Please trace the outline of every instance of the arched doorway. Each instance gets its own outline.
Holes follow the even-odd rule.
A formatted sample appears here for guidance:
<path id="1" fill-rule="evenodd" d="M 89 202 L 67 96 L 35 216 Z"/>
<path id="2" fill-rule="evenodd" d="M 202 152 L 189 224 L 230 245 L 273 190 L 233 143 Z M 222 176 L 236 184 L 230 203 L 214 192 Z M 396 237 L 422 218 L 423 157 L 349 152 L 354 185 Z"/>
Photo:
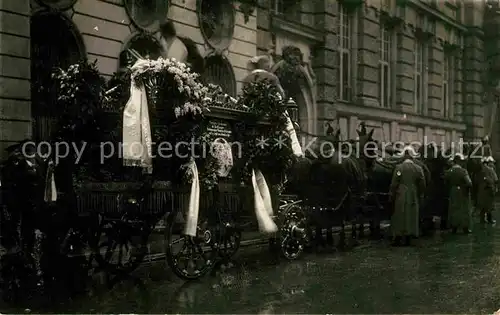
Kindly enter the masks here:
<path id="1" fill-rule="evenodd" d="M 316 126 L 317 114 L 316 116 L 315 103 L 312 87 L 306 70 L 300 66 L 298 72 L 294 74 L 293 80 L 289 79 L 289 74 L 286 74 L 287 78 L 284 78 L 280 70 L 281 67 L 288 67 L 283 60 L 273 66 L 272 70 L 278 77 L 285 91 L 287 98 L 293 98 L 297 104 L 298 108 L 298 114 L 300 130 L 310 134 L 317 134 Z"/>
<path id="2" fill-rule="evenodd" d="M 57 13 L 42 12 L 36 14 L 31 17 L 31 83 L 31 101 L 32 117 L 34 118 L 33 129 L 33 138 L 38 141 L 42 141 L 49 140 L 54 127 L 57 121 L 58 113 L 55 103 L 56 103 L 55 87 L 52 82 L 51 76 L 55 68 L 66 68 L 86 57 L 83 41 L 74 24 L 67 18 L 61 14 Z"/>

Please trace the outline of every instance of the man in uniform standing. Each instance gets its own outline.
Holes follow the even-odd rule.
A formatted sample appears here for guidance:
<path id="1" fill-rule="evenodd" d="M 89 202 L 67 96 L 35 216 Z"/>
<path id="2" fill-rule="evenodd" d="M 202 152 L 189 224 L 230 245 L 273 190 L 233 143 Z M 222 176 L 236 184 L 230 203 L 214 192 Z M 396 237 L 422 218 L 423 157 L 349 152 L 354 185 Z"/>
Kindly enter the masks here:
<path id="1" fill-rule="evenodd" d="M 494 208 L 495 197 L 497 190 L 498 178 L 496 172 L 494 168 L 494 161 L 493 157 L 489 156 L 483 159 L 480 177 L 478 175 L 477 206 L 480 211 L 480 219 L 481 223 L 486 223 L 494 224 L 495 222 L 492 215 L 492 211 Z"/>
<path id="2" fill-rule="evenodd" d="M 390 198 L 393 203 L 394 209 L 391 219 L 391 228 L 394 238 L 393 246 L 399 246 L 404 238 L 404 245 L 409 246 L 412 237 L 419 237 L 419 208 L 425 188 L 425 179 L 423 169 L 413 161 L 416 153 L 412 147 L 408 146 L 403 151 L 404 157 L 404 161 L 395 168 L 390 188 Z"/>
<path id="3" fill-rule="evenodd" d="M 453 233 L 456 233 L 458 229 L 462 229 L 465 234 L 471 233 L 470 227 L 471 223 L 471 206 L 470 193 L 472 186 L 472 182 L 468 172 L 463 165 L 465 161 L 464 155 L 457 153 L 454 158 L 454 164 L 445 174 L 445 180 L 446 186 L 449 190 L 448 211 L 448 222 L 452 229 Z"/>

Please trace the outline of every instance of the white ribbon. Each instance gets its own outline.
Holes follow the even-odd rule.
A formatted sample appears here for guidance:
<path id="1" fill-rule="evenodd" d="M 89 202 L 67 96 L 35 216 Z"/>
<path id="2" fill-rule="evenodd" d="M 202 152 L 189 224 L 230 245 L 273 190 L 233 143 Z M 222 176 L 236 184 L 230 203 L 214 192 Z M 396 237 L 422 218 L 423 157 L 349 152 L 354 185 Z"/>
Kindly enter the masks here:
<path id="1" fill-rule="evenodd" d="M 295 129 L 291 120 L 287 112 L 285 112 L 286 118 L 286 130 L 290 138 L 291 142 L 291 147 L 294 155 L 298 156 L 299 157 L 304 156 L 302 149 L 298 140 L 298 138 Z"/>
<path id="2" fill-rule="evenodd" d="M 147 173 L 152 173 L 152 146 L 151 131 L 148 106 L 146 93 L 144 85 L 138 87 L 132 78 L 130 90 L 130 97 L 124 109 L 123 116 L 123 155 L 124 165 L 129 166 L 139 166 L 145 168 Z M 133 70 L 138 68 L 149 61 L 144 60 L 138 60 L 131 69 Z"/>
<path id="3" fill-rule="evenodd" d="M 192 174 L 192 181 L 190 193 L 189 205 L 184 234 L 190 236 L 196 236 L 198 219 L 199 212 L 200 190 L 199 176 L 196 164 L 193 158 L 188 164 L 188 168 Z"/>
<path id="4" fill-rule="evenodd" d="M 252 169 L 252 181 L 254 192 L 254 205 L 256 217 L 259 225 L 259 230 L 266 233 L 272 233 L 278 230 L 277 226 L 272 219 L 273 211 L 271 198 L 268 186 L 264 177 L 262 173 L 258 170 Z"/>
<path id="5" fill-rule="evenodd" d="M 54 171 L 54 165 L 52 161 L 51 160 L 48 164 L 45 183 L 45 189 L 44 200 L 45 202 L 49 202 L 49 201 L 53 202 L 57 201 L 57 191 L 55 182 Z"/>

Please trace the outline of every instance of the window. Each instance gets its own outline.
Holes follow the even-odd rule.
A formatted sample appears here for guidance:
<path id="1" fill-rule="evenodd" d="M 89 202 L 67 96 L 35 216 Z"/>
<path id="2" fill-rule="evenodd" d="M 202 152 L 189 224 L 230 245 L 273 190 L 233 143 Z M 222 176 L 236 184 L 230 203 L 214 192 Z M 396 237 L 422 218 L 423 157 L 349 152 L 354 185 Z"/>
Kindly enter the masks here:
<path id="1" fill-rule="evenodd" d="M 380 73 L 379 82 L 379 99 L 381 107 L 390 108 L 391 106 L 392 83 L 391 76 L 391 63 L 392 37 L 391 33 L 386 27 L 381 28 L 380 43 L 380 52 L 379 69 Z"/>
<path id="2" fill-rule="evenodd" d="M 426 95 L 426 82 L 425 84 L 426 76 L 426 66 L 423 61 L 426 60 L 424 55 L 425 51 L 425 45 L 423 42 L 416 40 L 415 42 L 414 57 L 414 99 L 415 109 L 417 113 L 422 114 L 424 113 L 424 98 Z"/>
<path id="3" fill-rule="evenodd" d="M 339 26 L 340 30 L 339 47 L 339 63 L 338 68 L 339 70 L 338 75 L 339 79 L 338 90 L 337 92 L 340 100 L 349 101 L 351 96 L 351 29 L 352 23 L 351 16 L 343 5 L 340 10 Z"/>
<path id="4" fill-rule="evenodd" d="M 442 90 L 443 96 L 442 94 L 443 106 L 443 117 L 450 117 L 451 111 L 450 113 L 451 108 L 453 91 L 452 77 L 451 74 L 453 62 L 453 58 L 449 55 L 445 55 L 443 62 L 442 80 Z"/>
<path id="5" fill-rule="evenodd" d="M 297 1 L 293 4 L 288 3 L 291 1 L 281 0 L 274 0 L 273 3 L 273 9 L 275 14 L 284 16 L 285 17 L 289 19 L 294 19 L 300 23 L 301 21 L 301 1 Z"/>
<path id="6" fill-rule="evenodd" d="M 84 44 L 81 40 L 81 36 L 78 32 L 76 26 L 67 18 L 63 14 L 52 13 L 50 14 L 34 14 L 31 19 L 31 81 L 32 79 L 31 100 L 37 100 L 31 103 L 31 111 L 34 119 L 33 128 L 33 138 L 37 141 L 47 141 L 51 139 L 60 116 L 60 110 L 56 105 L 56 88 L 51 77 L 54 69 L 59 67 L 64 69 L 84 58 Z M 46 32 L 48 28 L 52 32 Z"/>
<path id="7" fill-rule="evenodd" d="M 228 60 L 224 57 L 216 55 L 206 57 L 205 64 L 205 69 L 202 75 L 202 81 L 207 84 L 209 83 L 217 85 L 221 87 L 224 92 L 231 96 L 236 96 L 236 85 L 235 76 L 231 65 Z"/>

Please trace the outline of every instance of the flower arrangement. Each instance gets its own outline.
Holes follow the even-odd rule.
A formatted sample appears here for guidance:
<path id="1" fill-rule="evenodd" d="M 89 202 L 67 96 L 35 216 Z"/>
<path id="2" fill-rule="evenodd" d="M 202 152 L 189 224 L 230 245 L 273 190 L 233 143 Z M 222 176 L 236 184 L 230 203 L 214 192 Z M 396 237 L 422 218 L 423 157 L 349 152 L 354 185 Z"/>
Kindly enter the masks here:
<path id="1" fill-rule="evenodd" d="M 245 153 L 244 158 L 239 160 L 240 174 L 240 178 L 243 182 L 247 182 L 251 177 L 251 170 L 253 166 L 257 166 L 270 175 L 271 183 L 278 185 L 281 184 L 288 169 L 293 165 L 294 157 L 293 152 L 290 145 L 291 141 L 285 129 L 286 123 L 285 113 L 286 107 L 285 101 L 279 95 L 279 91 L 274 85 L 264 79 L 264 81 L 254 82 L 244 87 L 238 102 L 247 108 L 248 112 L 237 126 L 237 139 L 242 145 L 242 149 Z M 267 122 L 263 125 L 258 123 L 263 121 Z"/>
<path id="2" fill-rule="evenodd" d="M 56 132 L 55 136 L 57 140 L 72 141 L 76 142 L 83 141 L 90 141 L 98 135 L 99 131 L 98 125 L 94 119 L 101 106 L 103 95 L 104 80 L 100 75 L 96 65 L 96 61 L 89 63 L 84 59 L 78 63 L 72 65 L 66 70 L 60 68 L 53 72 L 52 76 L 57 88 L 57 107 L 60 112 L 59 127 Z"/>
<path id="3" fill-rule="evenodd" d="M 138 85 L 142 84 L 150 89 L 151 97 L 156 98 L 154 102 L 162 101 L 161 97 L 165 98 L 165 89 L 169 101 L 176 100 L 172 109 L 176 118 L 190 114 L 194 116 L 201 114 L 206 107 L 206 95 L 208 92 L 208 88 L 198 81 L 199 75 L 191 71 L 187 65 L 172 58 L 173 59 L 167 59 L 160 58 L 156 60 L 142 60 L 132 67 L 132 72 L 131 77 L 133 82 Z"/>

